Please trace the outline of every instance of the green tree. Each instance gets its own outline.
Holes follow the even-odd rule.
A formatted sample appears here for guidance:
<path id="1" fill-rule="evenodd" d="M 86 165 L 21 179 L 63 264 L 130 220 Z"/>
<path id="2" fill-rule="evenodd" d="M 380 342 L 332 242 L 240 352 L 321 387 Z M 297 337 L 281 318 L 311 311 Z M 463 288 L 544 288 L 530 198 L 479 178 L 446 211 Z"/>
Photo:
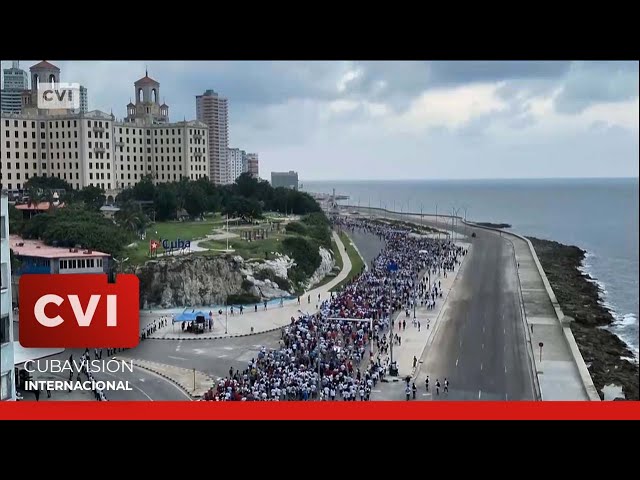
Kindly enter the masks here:
<path id="1" fill-rule="evenodd" d="M 195 185 L 187 186 L 187 191 L 184 198 L 184 207 L 189 215 L 192 217 L 196 217 L 202 215 L 205 211 L 207 200 L 206 196 L 201 187 Z"/>
<path id="2" fill-rule="evenodd" d="M 106 200 L 105 192 L 102 188 L 94 186 L 87 186 L 81 190 L 76 194 L 77 198 L 85 204 L 88 208 L 92 210 L 97 211 L 105 204 Z"/>
<path id="3" fill-rule="evenodd" d="M 30 190 L 34 188 L 39 189 L 45 190 L 58 189 L 62 189 L 68 192 L 73 191 L 72 185 L 62 179 L 52 176 L 48 177 L 40 176 L 34 176 L 28 179 L 24 186 L 24 190 Z"/>
<path id="4" fill-rule="evenodd" d="M 156 214 L 156 220 L 163 221 L 171 219 L 176 217 L 176 212 L 178 208 L 178 201 L 174 186 L 170 184 L 159 184 L 155 191 L 154 206 Z"/>
<path id="5" fill-rule="evenodd" d="M 140 233 L 145 231 L 150 222 L 148 217 L 141 208 L 139 204 L 130 201 L 122 205 L 119 210 L 115 215 L 114 219 L 118 225 L 133 233 Z"/>

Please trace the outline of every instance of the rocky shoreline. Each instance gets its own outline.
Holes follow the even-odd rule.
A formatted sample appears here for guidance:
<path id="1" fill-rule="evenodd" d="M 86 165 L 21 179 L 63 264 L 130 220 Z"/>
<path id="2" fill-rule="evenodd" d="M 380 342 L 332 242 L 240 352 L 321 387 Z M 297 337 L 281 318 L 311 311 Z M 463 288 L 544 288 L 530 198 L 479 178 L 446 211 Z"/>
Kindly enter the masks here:
<path id="1" fill-rule="evenodd" d="M 599 286 L 580 270 L 586 252 L 578 247 L 566 245 L 557 242 L 529 237 L 561 307 L 565 314 L 576 319 L 571 324 L 571 329 L 600 396 L 604 398 L 603 389 L 605 385 L 613 384 L 621 386 L 626 400 L 639 400 L 639 366 L 621 357 L 633 358 L 634 354 L 620 338 L 604 327 L 610 326 L 615 320 L 612 314 L 602 303 L 601 291 Z"/>

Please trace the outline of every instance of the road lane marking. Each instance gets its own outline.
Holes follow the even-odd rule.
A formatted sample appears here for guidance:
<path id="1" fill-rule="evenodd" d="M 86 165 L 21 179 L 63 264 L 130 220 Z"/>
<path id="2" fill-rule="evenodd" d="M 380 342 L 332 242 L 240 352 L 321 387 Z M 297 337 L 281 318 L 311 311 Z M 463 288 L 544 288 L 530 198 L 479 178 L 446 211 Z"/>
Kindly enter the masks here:
<path id="1" fill-rule="evenodd" d="M 143 395 L 149 399 L 149 401 L 154 401 L 149 395 L 140 388 L 134 384 L 131 384 L 131 386 L 140 391 Z M 120 380 L 121 380 L 121 377 L 119 377 L 108 372 L 104 371 L 100 372 L 103 374 L 105 374 L 111 376 Z"/>
<path id="2" fill-rule="evenodd" d="M 485 328 L 484 325 L 482 331 L 483 329 L 483 333 L 485 333 Z"/>
<path id="3" fill-rule="evenodd" d="M 431 396 L 431 393 L 423 393 L 422 396 Z"/>
<path id="4" fill-rule="evenodd" d="M 170 385 L 183 395 L 189 400 L 187 401 L 193 401 L 193 399 L 184 391 L 173 382 L 152 371 L 148 370 L 141 369 L 141 368 L 134 365 L 134 367 L 144 371 L 148 375 L 157 377 L 160 380 L 165 382 L 169 385 Z"/>
<path id="5" fill-rule="evenodd" d="M 478 399 L 482 398 L 481 397 L 481 392 L 479 389 Z"/>
<path id="6" fill-rule="evenodd" d="M 509 401 L 508 400 L 508 394 L 505 393 L 505 400 Z"/>
<path id="7" fill-rule="evenodd" d="M 167 357 L 172 359 L 181 360 L 185 361 L 189 359 L 187 359 L 182 357 L 168 356 Z"/>
<path id="8" fill-rule="evenodd" d="M 234 347 L 226 346 L 225 345 L 224 350 L 230 351 L 234 349 Z"/>
<path id="9" fill-rule="evenodd" d="M 482 349 L 484 349 L 484 342 L 482 345 Z"/>
<path id="10" fill-rule="evenodd" d="M 507 373 L 507 367 L 505 364 L 505 373 Z"/>
<path id="11" fill-rule="evenodd" d="M 457 368 L 458 364 L 459 359 L 457 359 L 456 362 L 456 366 Z"/>
<path id="12" fill-rule="evenodd" d="M 506 329 L 503 329 L 503 334 L 506 335 Z"/>
<path id="13" fill-rule="evenodd" d="M 482 370 L 483 368 L 483 364 L 481 363 L 480 369 Z"/>
<path id="14" fill-rule="evenodd" d="M 460 341 L 460 346 L 462 346 L 462 338 Z"/>

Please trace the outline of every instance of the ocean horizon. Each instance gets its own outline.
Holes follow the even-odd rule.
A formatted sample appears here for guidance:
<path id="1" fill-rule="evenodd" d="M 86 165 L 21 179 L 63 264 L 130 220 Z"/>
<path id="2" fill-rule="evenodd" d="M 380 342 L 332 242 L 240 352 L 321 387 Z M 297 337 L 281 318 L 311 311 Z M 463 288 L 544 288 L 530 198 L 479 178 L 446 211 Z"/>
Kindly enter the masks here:
<path id="1" fill-rule="evenodd" d="M 455 207 L 461 217 L 466 213 L 468 220 L 478 222 L 509 223 L 512 231 L 520 234 L 577 246 L 586 251 L 582 269 L 601 288 L 601 301 L 611 312 L 616 320 L 610 329 L 630 346 L 638 361 L 639 275 L 639 241 L 638 228 L 639 206 L 639 177 L 587 178 L 458 179 L 400 180 L 345 180 L 301 181 L 301 189 L 308 192 L 329 193 L 335 188 L 336 194 L 349 195 L 349 200 L 339 203 L 384 208 L 413 213 L 432 213 L 451 214 Z"/>

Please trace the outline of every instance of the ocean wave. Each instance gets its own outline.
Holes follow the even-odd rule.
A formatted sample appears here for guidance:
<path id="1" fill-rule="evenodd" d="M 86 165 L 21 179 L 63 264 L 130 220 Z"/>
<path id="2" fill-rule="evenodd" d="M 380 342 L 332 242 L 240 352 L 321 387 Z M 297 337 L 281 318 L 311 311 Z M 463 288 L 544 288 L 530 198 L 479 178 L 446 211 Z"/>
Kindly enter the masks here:
<path id="1" fill-rule="evenodd" d="M 637 319 L 635 314 L 633 313 L 628 313 L 617 317 L 616 325 L 619 326 L 625 326 L 638 325 L 638 319 Z"/>
<path id="2" fill-rule="evenodd" d="M 621 339 L 634 354 L 637 363 L 640 358 L 638 346 L 638 319 L 634 313 L 618 314 L 615 306 L 608 301 L 608 292 L 605 284 L 596 278 L 592 273 L 591 266 L 586 259 L 595 258 L 597 255 L 587 250 L 578 270 L 583 273 L 588 281 L 598 286 L 599 290 L 599 296 L 598 303 L 608 310 L 615 320 L 611 325 L 602 327 L 613 333 Z"/>

